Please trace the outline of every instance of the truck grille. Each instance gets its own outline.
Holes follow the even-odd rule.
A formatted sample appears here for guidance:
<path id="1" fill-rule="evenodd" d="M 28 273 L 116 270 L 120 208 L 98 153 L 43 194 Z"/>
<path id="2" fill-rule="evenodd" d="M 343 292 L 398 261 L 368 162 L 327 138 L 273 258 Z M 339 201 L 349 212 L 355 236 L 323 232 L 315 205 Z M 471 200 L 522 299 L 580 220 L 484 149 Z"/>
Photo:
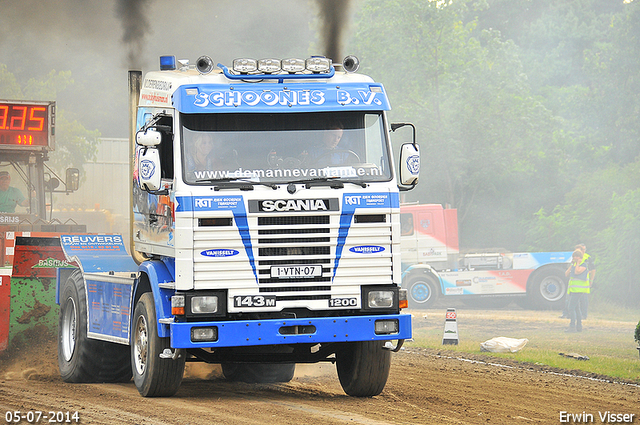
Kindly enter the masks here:
<path id="1" fill-rule="evenodd" d="M 256 264 L 258 271 L 258 281 L 261 286 L 260 292 L 328 292 L 331 286 L 316 284 L 320 282 L 330 282 L 332 269 L 332 251 L 330 222 L 332 218 L 328 215 L 318 216 L 306 216 L 298 216 L 258 217 L 258 252 Z M 323 275 L 310 278 L 291 278 L 287 279 L 271 278 L 271 267 L 275 265 L 322 265 Z M 304 299 L 300 295 L 298 299 Z M 293 295 L 288 298 L 297 296 Z"/>
<path id="2" fill-rule="evenodd" d="M 388 284 L 392 282 L 391 224 L 385 214 L 377 214 L 372 221 L 363 215 L 352 218 L 346 239 L 347 229 L 340 230 L 342 216 L 338 213 L 323 215 L 304 214 L 283 216 L 267 215 L 263 213 L 249 213 L 246 218 L 233 218 L 233 226 L 215 227 L 197 226 L 194 230 L 194 289 L 204 289 L 222 287 L 240 290 L 255 288 L 256 277 L 260 294 L 276 296 L 276 301 L 308 301 L 311 305 L 318 300 L 330 299 L 332 295 L 359 292 L 358 286 L 379 283 Z M 322 267 L 322 276 L 282 278 L 271 276 L 273 266 L 318 265 Z M 223 248 L 230 251 L 249 252 L 249 247 L 253 259 L 251 272 L 247 268 L 246 256 L 235 255 L 224 258 L 215 258 L 199 255 L 202 251 Z M 380 255 L 359 254 L 349 249 L 355 246 L 381 246 L 385 248 Z M 238 231 L 238 221 L 245 219 L 245 230 Z M 334 269 L 339 254 L 339 271 Z"/>

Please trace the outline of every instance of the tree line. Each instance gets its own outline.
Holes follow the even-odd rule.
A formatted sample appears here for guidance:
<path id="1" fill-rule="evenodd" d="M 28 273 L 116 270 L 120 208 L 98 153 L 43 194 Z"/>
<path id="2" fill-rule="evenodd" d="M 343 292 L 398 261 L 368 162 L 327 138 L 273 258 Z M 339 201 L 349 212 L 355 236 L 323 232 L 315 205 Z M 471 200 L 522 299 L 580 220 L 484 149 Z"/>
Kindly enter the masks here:
<path id="1" fill-rule="evenodd" d="M 640 278 L 635 271 L 640 238 L 640 1 L 618 0 L 363 0 L 359 7 L 348 48 L 360 56 L 364 71 L 385 84 L 393 109 L 390 119 L 411 120 L 417 127 L 422 153 L 421 182 L 407 200 L 444 204 L 458 209 L 461 248 L 470 250 L 492 248 L 514 251 L 571 251 L 577 243 L 585 243 L 597 263 L 597 290 L 604 298 L 637 307 L 640 302 Z"/>

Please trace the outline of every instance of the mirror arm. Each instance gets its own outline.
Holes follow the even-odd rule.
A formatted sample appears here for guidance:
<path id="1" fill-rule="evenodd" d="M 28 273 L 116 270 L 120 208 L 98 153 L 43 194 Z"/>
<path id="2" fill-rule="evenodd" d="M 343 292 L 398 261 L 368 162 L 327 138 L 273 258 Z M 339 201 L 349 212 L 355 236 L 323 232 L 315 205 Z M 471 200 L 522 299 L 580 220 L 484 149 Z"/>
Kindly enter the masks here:
<path id="1" fill-rule="evenodd" d="M 405 126 L 411 126 L 412 130 L 412 143 L 417 149 L 416 136 L 416 128 L 414 124 L 410 123 L 391 123 L 390 127 L 392 132 L 395 132 L 396 130 Z"/>

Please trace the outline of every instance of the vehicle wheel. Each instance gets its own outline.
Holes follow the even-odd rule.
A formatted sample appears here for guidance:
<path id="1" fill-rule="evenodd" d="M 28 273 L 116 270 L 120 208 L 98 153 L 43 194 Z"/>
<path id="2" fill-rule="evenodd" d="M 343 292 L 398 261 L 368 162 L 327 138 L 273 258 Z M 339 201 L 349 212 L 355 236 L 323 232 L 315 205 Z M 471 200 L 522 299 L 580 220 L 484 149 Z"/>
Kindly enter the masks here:
<path id="1" fill-rule="evenodd" d="M 224 377 L 228 380 L 237 382 L 254 383 L 268 383 L 289 382 L 293 378 L 295 371 L 295 364 L 279 364 L 269 363 L 257 364 L 249 363 L 245 364 L 223 363 L 221 365 Z"/>
<path id="2" fill-rule="evenodd" d="M 177 359 L 159 357 L 165 348 L 170 348 L 170 338 L 160 338 L 158 335 L 156 314 L 154 301 L 152 293 L 148 292 L 141 296 L 134 310 L 131 347 L 131 361 L 135 385 L 142 396 L 149 397 L 172 396 L 177 392 L 183 377 L 186 357 L 184 352 L 180 353 Z"/>
<path id="3" fill-rule="evenodd" d="M 359 342 L 346 343 L 343 349 L 336 353 L 336 367 L 340 383 L 345 393 L 351 396 L 362 397 L 368 397 L 375 396 L 381 393 L 385 385 L 388 378 L 391 362 L 391 351 L 384 348 L 384 341 L 363 341 Z"/>
<path id="4" fill-rule="evenodd" d="M 83 278 L 81 271 L 77 270 L 70 275 L 61 288 L 60 297 L 60 310 L 58 332 L 58 363 L 61 376 L 65 382 L 76 383 L 109 382 L 126 382 L 130 380 L 132 375 L 128 347 L 124 345 L 91 339 L 87 338 L 87 304 Z"/>
<path id="5" fill-rule="evenodd" d="M 420 274 L 416 275 L 410 276 L 407 279 L 407 284 L 401 285 L 406 288 L 408 292 L 408 296 L 409 308 L 420 309 L 425 309 L 431 307 L 437 299 L 439 294 L 438 286 L 435 278 L 432 276 L 424 274 Z"/>
<path id="6" fill-rule="evenodd" d="M 530 300 L 533 307 L 541 309 L 548 309 L 561 310 L 564 306 L 567 289 L 567 282 L 564 273 L 558 269 L 548 268 L 536 272 L 531 277 L 531 282 L 527 288 L 527 295 Z"/>

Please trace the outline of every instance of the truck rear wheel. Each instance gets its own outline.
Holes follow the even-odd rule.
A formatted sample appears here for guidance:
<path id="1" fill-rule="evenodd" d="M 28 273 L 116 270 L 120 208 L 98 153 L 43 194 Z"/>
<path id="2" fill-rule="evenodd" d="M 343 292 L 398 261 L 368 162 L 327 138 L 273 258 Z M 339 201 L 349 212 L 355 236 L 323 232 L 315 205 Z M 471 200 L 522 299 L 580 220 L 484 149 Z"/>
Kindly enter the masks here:
<path id="1" fill-rule="evenodd" d="M 221 365 L 224 377 L 228 380 L 237 382 L 254 383 L 268 383 L 289 382 L 293 378 L 295 371 L 295 364 L 283 364 L 265 363 L 257 364 L 251 363 L 245 364 L 223 363 Z"/>
<path id="2" fill-rule="evenodd" d="M 438 297 L 438 287 L 435 277 L 425 274 L 417 274 L 409 277 L 408 276 L 406 286 L 403 282 L 403 287 L 407 288 L 408 294 L 409 308 L 420 309 L 425 309 L 430 307 L 434 304 Z"/>
<path id="3" fill-rule="evenodd" d="M 68 278 L 62 286 L 60 294 L 60 310 L 58 332 L 58 363 L 61 376 L 65 382 L 76 383 L 111 382 L 126 382 L 130 380 L 132 375 L 128 347 L 124 345 L 91 339 L 87 338 L 87 305 L 82 274 L 79 270 L 75 270 Z"/>
<path id="4" fill-rule="evenodd" d="M 148 292 L 142 295 L 136 305 L 132 323 L 131 360 L 134 382 L 140 394 L 146 397 L 172 396 L 177 392 L 183 377 L 185 365 L 185 354 L 183 353 L 176 359 L 159 357 L 165 348 L 170 348 L 170 338 L 160 338 L 158 335 L 156 314 L 154 301 L 152 293 Z"/>
<path id="5" fill-rule="evenodd" d="M 351 396 L 362 397 L 371 397 L 380 394 L 384 388 L 389 374 L 391 362 L 391 351 L 384 349 L 384 341 L 359 341 L 361 342 L 346 343 L 343 349 L 336 353 L 336 367 L 340 383 L 345 393 Z"/>
<path id="6" fill-rule="evenodd" d="M 546 268 L 535 272 L 531 277 L 531 282 L 527 288 L 527 298 L 529 298 L 530 304 L 533 308 L 561 310 L 564 306 L 568 285 L 564 274 L 559 268 Z"/>

